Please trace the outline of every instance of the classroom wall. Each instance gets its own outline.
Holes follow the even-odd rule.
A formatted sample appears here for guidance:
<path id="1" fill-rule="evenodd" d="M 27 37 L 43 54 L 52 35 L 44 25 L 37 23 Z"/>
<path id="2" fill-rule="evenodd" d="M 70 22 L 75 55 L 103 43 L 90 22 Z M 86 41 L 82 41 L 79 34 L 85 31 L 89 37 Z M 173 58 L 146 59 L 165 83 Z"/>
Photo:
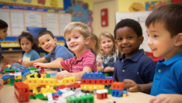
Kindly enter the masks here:
<path id="1" fill-rule="evenodd" d="M 130 7 L 135 5 L 137 3 L 136 7 L 137 6 L 141 6 L 142 9 L 142 7 L 144 8 L 140 11 L 145 11 L 145 5 L 146 7 L 145 3 L 147 2 L 151 3 L 152 2 L 156 2 L 164 4 L 169 3 L 172 1 L 170 0 L 118 0 L 118 12 L 131 12 Z"/>

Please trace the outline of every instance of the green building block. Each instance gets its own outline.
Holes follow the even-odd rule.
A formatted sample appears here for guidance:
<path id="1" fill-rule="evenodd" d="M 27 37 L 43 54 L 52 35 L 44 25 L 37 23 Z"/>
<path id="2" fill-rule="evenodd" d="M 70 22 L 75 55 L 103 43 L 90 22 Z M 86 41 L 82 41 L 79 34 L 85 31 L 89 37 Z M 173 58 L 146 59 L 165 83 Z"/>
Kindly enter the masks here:
<path id="1" fill-rule="evenodd" d="M 21 82 L 23 80 L 21 79 L 15 79 L 15 82 Z M 11 82 L 11 81 L 10 80 L 10 82 Z"/>
<path id="2" fill-rule="evenodd" d="M 46 78 L 50 78 L 50 74 L 46 74 Z"/>
<path id="3" fill-rule="evenodd" d="M 4 68 L 4 71 L 7 72 L 19 72 L 17 71 L 19 70 L 15 69 Z"/>
<path id="4" fill-rule="evenodd" d="M 78 97 L 74 96 L 76 97 L 71 97 L 67 98 L 67 103 L 94 103 L 94 99 L 93 95 L 90 94 L 88 95 Z"/>
<path id="5" fill-rule="evenodd" d="M 37 70 L 37 68 L 29 68 L 29 70 Z"/>
<path id="6" fill-rule="evenodd" d="M 109 73 L 104 73 L 104 74 L 106 77 L 109 76 Z"/>
<path id="7" fill-rule="evenodd" d="M 108 94 L 112 94 L 112 89 L 110 88 L 106 89 L 108 90 Z"/>

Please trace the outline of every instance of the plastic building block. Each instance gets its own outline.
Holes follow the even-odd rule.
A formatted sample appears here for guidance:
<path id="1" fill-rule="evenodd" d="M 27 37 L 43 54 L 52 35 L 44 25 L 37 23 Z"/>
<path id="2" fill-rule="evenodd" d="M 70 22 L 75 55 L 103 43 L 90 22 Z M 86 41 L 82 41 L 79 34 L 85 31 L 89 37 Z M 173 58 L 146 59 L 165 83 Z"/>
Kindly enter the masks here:
<path id="1" fill-rule="evenodd" d="M 67 86 L 64 85 L 60 85 L 60 86 L 56 88 L 56 90 L 63 89 Z"/>
<path id="2" fill-rule="evenodd" d="M 95 72 L 97 73 L 91 72 L 87 73 L 87 72 L 83 74 L 81 78 L 82 79 L 105 79 L 106 78 L 102 72 Z"/>
<path id="3" fill-rule="evenodd" d="M 47 95 L 46 93 L 56 93 L 57 92 L 53 87 L 47 86 L 45 87 L 47 88 L 41 88 L 41 94 L 42 92 L 44 96 L 48 96 Z M 51 95 L 52 95 L 53 94 L 51 94 Z"/>
<path id="4" fill-rule="evenodd" d="M 10 77 L 10 75 L 6 75 L 2 77 L 3 81 L 5 81 L 9 79 Z"/>
<path id="5" fill-rule="evenodd" d="M 123 94 L 127 94 L 125 95 L 128 96 L 128 91 L 127 90 L 123 90 Z"/>
<path id="6" fill-rule="evenodd" d="M 63 97 L 67 98 L 68 97 L 76 95 L 75 94 L 75 92 L 71 91 L 70 91 L 63 93 L 62 96 Z"/>
<path id="7" fill-rule="evenodd" d="M 29 89 L 28 85 L 27 85 L 22 82 L 15 82 L 14 85 L 15 83 L 14 90 L 15 94 L 19 102 L 29 102 Z"/>
<path id="8" fill-rule="evenodd" d="M 46 74 L 46 78 L 50 78 L 50 74 Z"/>
<path id="9" fill-rule="evenodd" d="M 96 90 L 104 89 L 104 85 L 81 85 L 81 90 L 87 90 L 91 91 Z"/>
<path id="10" fill-rule="evenodd" d="M 48 102 L 49 101 L 53 101 L 52 93 L 47 93 Z"/>
<path id="11" fill-rule="evenodd" d="M 93 95 L 90 94 L 88 95 L 78 97 L 74 96 L 76 97 L 71 97 L 67 98 L 67 103 L 94 103 L 94 99 Z"/>
<path id="12" fill-rule="evenodd" d="M 117 90 L 123 90 L 124 88 L 124 83 L 122 82 L 114 82 L 112 85 L 112 89 Z"/>
<path id="13" fill-rule="evenodd" d="M 66 85 L 66 86 L 70 84 L 75 84 L 76 82 L 76 78 L 74 77 L 65 77 L 65 78 L 61 80 L 61 84 Z"/>
<path id="14" fill-rule="evenodd" d="M 124 93 L 122 97 L 126 97 L 126 93 L 125 95 Z"/>
<path id="15" fill-rule="evenodd" d="M 115 97 L 121 97 L 123 94 L 123 90 L 112 90 L 112 96 Z"/>
<path id="16" fill-rule="evenodd" d="M 56 74 L 58 73 L 52 73 L 51 72 L 50 77 L 56 77 Z"/>
<path id="17" fill-rule="evenodd" d="M 37 70 L 37 68 L 29 68 L 29 70 Z"/>
<path id="18" fill-rule="evenodd" d="M 106 89 L 101 89 L 103 90 L 98 90 L 96 91 L 97 97 L 97 99 L 106 99 L 107 97 L 108 90 Z"/>
<path id="19" fill-rule="evenodd" d="M 57 90 L 57 94 L 59 95 L 64 94 L 60 91 L 62 90 Z"/>
<path id="20" fill-rule="evenodd" d="M 70 91 L 70 88 L 63 88 L 65 89 L 61 89 L 59 90 L 63 93 L 67 93 L 66 92 Z"/>
<path id="21" fill-rule="evenodd" d="M 109 78 L 101 79 L 81 79 L 81 84 L 99 84 L 108 85 L 113 83 L 113 77 L 107 77 Z"/>
<path id="22" fill-rule="evenodd" d="M 18 70 L 14 69 L 4 68 L 4 71 L 7 72 L 18 72 Z"/>

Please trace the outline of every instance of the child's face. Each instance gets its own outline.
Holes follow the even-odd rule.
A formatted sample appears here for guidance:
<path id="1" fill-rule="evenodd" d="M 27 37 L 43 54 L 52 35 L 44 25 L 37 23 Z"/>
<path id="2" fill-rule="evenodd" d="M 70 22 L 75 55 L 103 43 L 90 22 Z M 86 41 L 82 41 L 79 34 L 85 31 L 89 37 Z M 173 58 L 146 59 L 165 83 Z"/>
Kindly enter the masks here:
<path id="1" fill-rule="evenodd" d="M 38 38 L 38 40 L 41 46 L 41 48 L 50 53 L 52 53 L 54 50 L 57 44 L 57 40 L 55 37 L 54 39 L 48 34 L 46 34 Z"/>
<path id="2" fill-rule="evenodd" d="M 138 36 L 132 28 L 128 27 L 122 27 L 124 28 L 119 28 L 116 32 L 116 43 L 118 47 L 121 52 L 125 53 L 125 58 L 131 57 L 133 55 L 137 52 L 138 52 L 140 44 L 142 44 L 143 40 L 143 36 L 138 37 Z"/>
<path id="3" fill-rule="evenodd" d="M 3 40 L 6 38 L 7 34 L 7 32 L 8 28 L 2 28 L 4 29 L 0 29 L 0 39 L 4 39 Z"/>
<path id="4" fill-rule="evenodd" d="M 88 45 L 89 41 L 82 36 L 79 31 L 75 30 L 70 33 L 66 34 L 65 38 L 66 40 L 66 42 L 68 46 L 68 48 L 76 54 L 81 54 L 83 50 L 84 52 L 87 48 L 86 49 L 86 45 Z"/>
<path id="5" fill-rule="evenodd" d="M 21 39 L 20 43 L 22 50 L 26 52 L 27 53 L 31 51 L 32 49 L 33 43 L 32 45 L 31 41 L 24 37 L 24 38 Z"/>
<path id="6" fill-rule="evenodd" d="M 172 57 L 176 54 L 172 53 L 175 51 L 175 47 L 174 45 L 175 41 L 175 37 L 171 38 L 170 32 L 169 32 L 165 29 L 163 24 L 161 23 L 155 23 L 154 26 L 152 22 L 147 29 L 147 32 L 149 36 L 148 41 L 149 42 L 147 42 L 149 46 L 152 51 L 154 56 L 156 57 L 165 56 L 165 59 L 167 59 Z"/>
<path id="7" fill-rule="evenodd" d="M 106 55 L 107 55 L 111 54 L 114 46 L 114 42 L 108 37 L 103 36 L 101 37 L 100 46 L 102 50 L 103 50 Z"/>

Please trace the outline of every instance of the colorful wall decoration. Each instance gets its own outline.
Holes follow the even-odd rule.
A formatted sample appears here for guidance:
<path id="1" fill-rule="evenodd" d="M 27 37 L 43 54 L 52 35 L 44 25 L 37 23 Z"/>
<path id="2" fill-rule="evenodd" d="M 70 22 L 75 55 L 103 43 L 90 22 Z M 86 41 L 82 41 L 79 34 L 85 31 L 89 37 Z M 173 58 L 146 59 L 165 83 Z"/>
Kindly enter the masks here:
<path id="1" fill-rule="evenodd" d="M 144 11 L 144 6 L 140 3 L 133 3 L 130 7 L 129 9 L 131 12 Z"/>
<path id="2" fill-rule="evenodd" d="M 150 2 L 146 2 L 145 5 L 145 10 L 148 11 L 154 10 L 159 7 L 163 5 L 169 4 L 169 1 L 152 1 Z"/>
<path id="3" fill-rule="evenodd" d="M 88 3 L 84 3 L 83 1 L 70 0 L 70 4 L 72 5 L 68 6 L 68 8 L 66 12 L 71 13 L 72 15 L 72 21 L 80 21 L 86 24 L 90 27 L 91 31 L 93 31 L 92 26 L 92 19 L 93 21 L 92 15 L 92 11 L 88 9 L 88 5 L 89 7 Z"/>

